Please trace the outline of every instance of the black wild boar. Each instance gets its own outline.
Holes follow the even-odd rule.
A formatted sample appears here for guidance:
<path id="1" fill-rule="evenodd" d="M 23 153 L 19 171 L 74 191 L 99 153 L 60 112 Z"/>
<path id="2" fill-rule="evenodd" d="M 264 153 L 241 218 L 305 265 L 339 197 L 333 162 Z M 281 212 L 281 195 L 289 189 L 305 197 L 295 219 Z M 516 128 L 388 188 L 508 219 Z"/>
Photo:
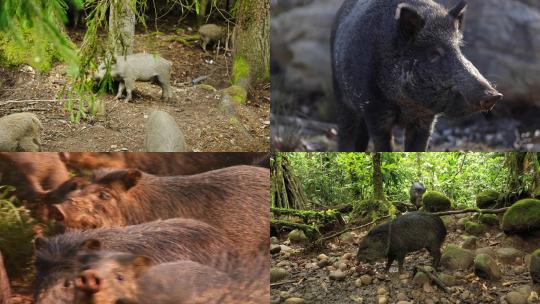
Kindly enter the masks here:
<path id="1" fill-rule="evenodd" d="M 137 224 L 152 220 L 179 217 L 198 219 L 218 228 L 237 245 L 238 250 L 244 253 L 257 252 L 266 247 L 269 237 L 269 169 L 250 166 L 236 166 L 189 176 L 178 176 L 160 177 L 143 173 L 134 169 L 119 169 L 108 171 L 96 177 L 94 182 L 69 197 L 67 201 L 51 206 L 51 217 L 64 224 L 66 229 L 83 229 Z"/>
<path id="2" fill-rule="evenodd" d="M 426 191 L 426 190 L 423 184 L 419 182 L 414 182 L 411 186 L 409 193 L 410 195 L 410 202 L 418 209 L 423 206 L 422 205 L 422 199 L 423 195 Z"/>
<path id="3" fill-rule="evenodd" d="M 192 260 L 228 273 L 235 273 L 241 260 L 233 245 L 218 229 L 199 221 L 188 219 L 171 219 L 151 222 L 138 225 L 70 232 L 49 239 L 39 238 L 35 240 L 36 250 L 36 258 L 35 265 L 36 269 L 35 298 L 38 304 L 73 304 L 74 290 L 74 278 L 77 265 L 77 256 L 81 251 L 100 249 L 125 252 L 146 256 L 156 263 L 162 263 L 180 260 Z"/>
<path id="4" fill-rule="evenodd" d="M 442 221 L 439 217 L 429 213 L 417 212 L 410 212 L 398 217 L 391 221 L 383 223 L 370 230 L 360 243 L 357 255 L 357 261 L 370 263 L 382 258 L 387 257 L 386 271 L 388 271 L 394 260 L 398 260 L 399 272 L 403 270 L 403 264 L 405 257 L 408 253 L 426 248 L 430 253 L 433 258 L 433 264 L 434 268 L 438 267 L 441 255 L 440 248 L 443 243 L 447 233 L 446 229 Z"/>
<path id="5" fill-rule="evenodd" d="M 333 82 L 338 112 L 338 124 L 339 128 L 338 151 L 365 151 L 371 136 L 376 151 L 392 151 L 392 128 L 397 125 L 405 128 L 405 151 L 426 151 L 436 116 L 442 114 L 452 117 L 459 117 L 476 112 L 491 110 L 502 96 L 461 53 L 463 22 L 466 5 L 465 1 L 461 1 L 453 8 L 449 10 L 430 0 L 364 0 L 346 0 L 337 14 L 331 36 Z"/>

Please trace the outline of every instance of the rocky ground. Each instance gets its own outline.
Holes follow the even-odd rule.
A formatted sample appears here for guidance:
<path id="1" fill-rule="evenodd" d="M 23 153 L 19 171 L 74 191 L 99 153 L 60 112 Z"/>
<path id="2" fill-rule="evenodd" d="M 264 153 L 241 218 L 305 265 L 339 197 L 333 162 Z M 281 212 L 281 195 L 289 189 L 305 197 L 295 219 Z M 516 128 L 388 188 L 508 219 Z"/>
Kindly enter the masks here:
<path id="1" fill-rule="evenodd" d="M 182 33 L 193 34 L 195 30 L 187 24 L 166 23 L 164 20 L 159 26 L 160 34 L 147 33 L 141 30 L 136 33 L 135 52 L 156 52 L 173 63 L 171 82 L 173 89 L 173 100 L 169 102 L 160 101 L 161 91 L 159 86 L 148 83 L 137 82 L 132 103 L 114 100 L 114 92 L 98 97 L 105 102 L 105 115 L 95 117 L 77 124 L 70 122 L 69 114 L 64 111 L 65 97 L 58 95 L 66 86 L 65 65 L 56 64 L 49 73 L 40 73 L 27 66 L 14 69 L 0 68 L 0 116 L 25 111 L 35 113 L 44 124 L 44 133 L 42 137 L 43 151 L 143 151 L 144 123 L 151 111 L 162 110 L 173 116 L 185 136 L 188 151 L 268 151 L 270 125 L 269 116 L 270 102 L 268 85 L 261 85 L 253 88 L 249 93 L 247 105 L 235 105 L 234 109 L 241 124 L 233 123 L 231 119 L 221 107 L 221 89 L 230 86 L 231 52 L 216 54 L 205 53 L 197 41 L 190 45 L 185 45 L 173 40 Z M 68 32 L 75 42 L 80 44 L 85 30 L 80 29 Z M 191 81 L 200 77 L 207 77 L 200 83 L 194 85 Z"/>
<path id="2" fill-rule="evenodd" d="M 443 246 L 442 270 L 437 272 L 437 277 L 449 288 L 447 293 L 435 284 L 422 272 L 414 273 L 415 266 L 422 265 L 431 265 L 431 258 L 427 251 L 421 251 L 409 254 L 405 261 L 405 270 L 398 274 L 397 263 L 392 266 L 389 273 L 384 272 L 384 261 L 372 265 L 355 263 L 356 245 L 370 228 L 346 233 L 331 242 L 322 250 L 307 250 L 305 245 L 293 243 L 289 240 L 273 237 L 271 241 L 272 262 L 271 281 L 271 303 L 401 303 L 502 303 L 515 304 L 540 303 L 538 296 L 539 290 L 534 291 L 529 272 L 530 253 L 540 247 L 540 234 L 526 237 L 506 236 L 498 227 L 484 224 L 483 231 L 472 231 L 466 232 L 463 224 L 471 214 L 442 217 L 449 232 Z"/>

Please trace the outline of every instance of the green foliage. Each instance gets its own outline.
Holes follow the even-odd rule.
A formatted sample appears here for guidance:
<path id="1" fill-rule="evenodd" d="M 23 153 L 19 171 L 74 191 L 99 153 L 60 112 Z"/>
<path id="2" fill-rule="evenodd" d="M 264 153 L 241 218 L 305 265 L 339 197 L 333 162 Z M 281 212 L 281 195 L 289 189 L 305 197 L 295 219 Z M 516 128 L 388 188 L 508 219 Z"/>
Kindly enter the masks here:
<path id="1" fill-rule="evenodd" d="M 14 64 L 26 63 L 38 69 L 47 70 L 51 67 L 52 59 L 58 58 L 72 65 L 76 62 L 76 56 L 73 45 L 67 36 L 61 29 L 60 24 L 66 20 L 65 10 L 67 6 L 64 0 L 5 0 L 0 3 L 0 30 L 2 34 L 0 45 L 1 63 Z M 71 0 L 70 2 L 80 6 L 82 0 Z M 19 54 L 13 52 L 17 50 L 22 50 Z"/>
<path id="2" fill-rule="evenodd" d="M 488 189 L 500 192 L 506 189 L 508 173 L 508 169 L 504 166 L 505 153 L 472 153 L 450 152 L 448 153 L 382 153 L 382 170 L 384 190 L 387 198 L 392 201 L 405 202 L 409 201 L 409 189 L 412 183 L 416 181 L 422 182 L 428 190 L 433 190 L 441 192 L 448 196 L 456 208 L 473 207 L 476 201 L 476 194 Z M 288 157 L 310 200 L 330 207 L 337 204 L 351 203 L 356 205 L 373 197 L 373 171 L 370 153 L 288 153 Z"/>
<path id="3" fill-rule="evenodd" d="M 507 233 L 522 232 L 526 232 L 540 230 L 540 200 L 534 199 L 524 199 L 517 202 L 510 207 L 505 213 L 503 217 L 502 224 L 502 229 Z"/>
<path id="4" fill-rule="evenodd" d="M 47 71 L 51 68 L 53 61 L 58 59 L 51 44 L 47 43 L 46 37 L 41 36 L 32 28 L 21 29 L 23 42 L 22 43 L 9 39 L 7 35 L 0 32 L 0 65 L 17 65 L 26 64 L 42 71 Z"/>
<path id="5" fill-rule="evenodd" d="M 13 278 L 19 277 L 25 274 L 29 269 L 33 253 L 33 244 L 32 240 L 35 233 L 32 228 L 33 222 L 27 209 L 16 207 L 13 202 L 16 198 L 12 197 L 8 198 L 8 188 L 0 188 L 4 192 L 0 194 L 0 250 L 5 260 L 5 265 L 9 276 Z"/>

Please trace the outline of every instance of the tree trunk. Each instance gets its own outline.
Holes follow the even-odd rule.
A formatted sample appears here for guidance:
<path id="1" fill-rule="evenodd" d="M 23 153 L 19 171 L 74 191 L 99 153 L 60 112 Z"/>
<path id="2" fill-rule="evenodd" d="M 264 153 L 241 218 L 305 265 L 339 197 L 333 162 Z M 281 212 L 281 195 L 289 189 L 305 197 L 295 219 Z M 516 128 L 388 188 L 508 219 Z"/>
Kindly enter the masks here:
<path id="1" fill-rule="evenodd" d="M 2 254 L 0 252 L 0 304 L 8 304 L 11 293 L 9 280 L 6 272 L 3 260 Z"/>
<path id="2" fill-rule="evenodd" d="M 307 199 L 302 186 L 293 171 L 286 157 L 286 154 L 278 153 L 270 160 L 271 176 L 271 206 L 277 208 L 300 209 L 306 209 L 307 205 Z"/>
<path id="3" fill-rule="evenodd" d="M 136 2 L 135 0 L 113 0 L 110 7 L 109 24 L 109 38 L 113 46 L 115 56 L 116 55 L 127 55 L 132 54 L 133 48 L 135 29 L 136 20 L 135 16 Z"/>
<path id="4" fill-rule="evenodd" d="M 422 181 L 422 154 L 421 152 L 417 152 L 416 155 L 416 171 L 417 169 L 416 176 L 417 174 L 416 179 L 418 181 Z"/>
<path id="5" fill-rule="evenodd" d="M 270 34 L 269 22 L 270 14 L 270 4 L 268 0 L 239 0 L 236 4 L 236 16 L 237 24 L 233 35 L 234 55 L 233 78 L 233 84 L 247 88 L 247 85 L 269 80 L 269 74 L 270 50 L 269 44 Z"/>
<path id="6" fill-rule="evenodd" d="M 381 165 L 382 167 L 382 162 L 381 158 L 382 156 L 380 152 L 374 152 L 373 155 L 372 159 L 373 163 L 373 178 L 374 194 L 374 198 L 381 201 L 385 200 L 383 189 L 382 174 Z"/>

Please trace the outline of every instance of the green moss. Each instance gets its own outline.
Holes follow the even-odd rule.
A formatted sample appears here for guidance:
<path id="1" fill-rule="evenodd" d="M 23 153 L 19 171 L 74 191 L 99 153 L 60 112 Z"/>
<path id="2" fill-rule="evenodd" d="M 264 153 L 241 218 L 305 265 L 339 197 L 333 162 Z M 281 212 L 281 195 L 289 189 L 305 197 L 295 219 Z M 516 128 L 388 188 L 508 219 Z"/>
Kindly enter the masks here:
<path id="1" fill-rule="evenodd" d="M 505 233 L 527 232 L 540 230 L 540 200 L 534 199 L 524 199 L 517 202 L 506 211 L 503 217 L 502 224 L 502 228 Z"/>
<path id="2" fill-rule="evenodd" d="M 479 235 L 483 234 L 485 230 L 483 225 L 482 224 L 470 221 L 466 221 L 464 224 L 464 228 L 467 233 L 474 235 Z"/>
<path id="3" fill-rule="evenodd" d="M 451 205 L 450 199 L 441 192 L 433 191 L 427 191 L 423 196 L 423 205 L 426 211 L 431 212 L 437 212 L 446 210 L 450 209 Z"/>
<path id="4" fill-rule="evenodd" d="M 249 64 L 245 58 L 241 56 L 236 56 L 234 60 L 232 72 L 232 84 L 235 85 L 239 84 L 243 79 L 246 79 L 250 77 L 250 69 L 251 71 Z"/>
<path id="5" fill-rule="evenodd" d="M 237 85 L 233 85 L 224 90 L 231 97 L 233 101 L 239 104 L 245 105 L 247 101 L 247 91 L 242 87 Z"/>
<path id="6" fill-rule="evenodd" d="M 492 190 L 485 190 L 485 191 L 478 193 L 476 199 L 476 203 L 477 207 L 483 209 L 488 208 L 492 208 L 497 204 L 498 200 L 500 194 L 496 191 Z"/>
<path id="7" fill-rule="evenodd" d="M 532 256 L 537 257 L 535 258 L 540 258 L 540 249 L 535 250 L 532 254 Z"/>

